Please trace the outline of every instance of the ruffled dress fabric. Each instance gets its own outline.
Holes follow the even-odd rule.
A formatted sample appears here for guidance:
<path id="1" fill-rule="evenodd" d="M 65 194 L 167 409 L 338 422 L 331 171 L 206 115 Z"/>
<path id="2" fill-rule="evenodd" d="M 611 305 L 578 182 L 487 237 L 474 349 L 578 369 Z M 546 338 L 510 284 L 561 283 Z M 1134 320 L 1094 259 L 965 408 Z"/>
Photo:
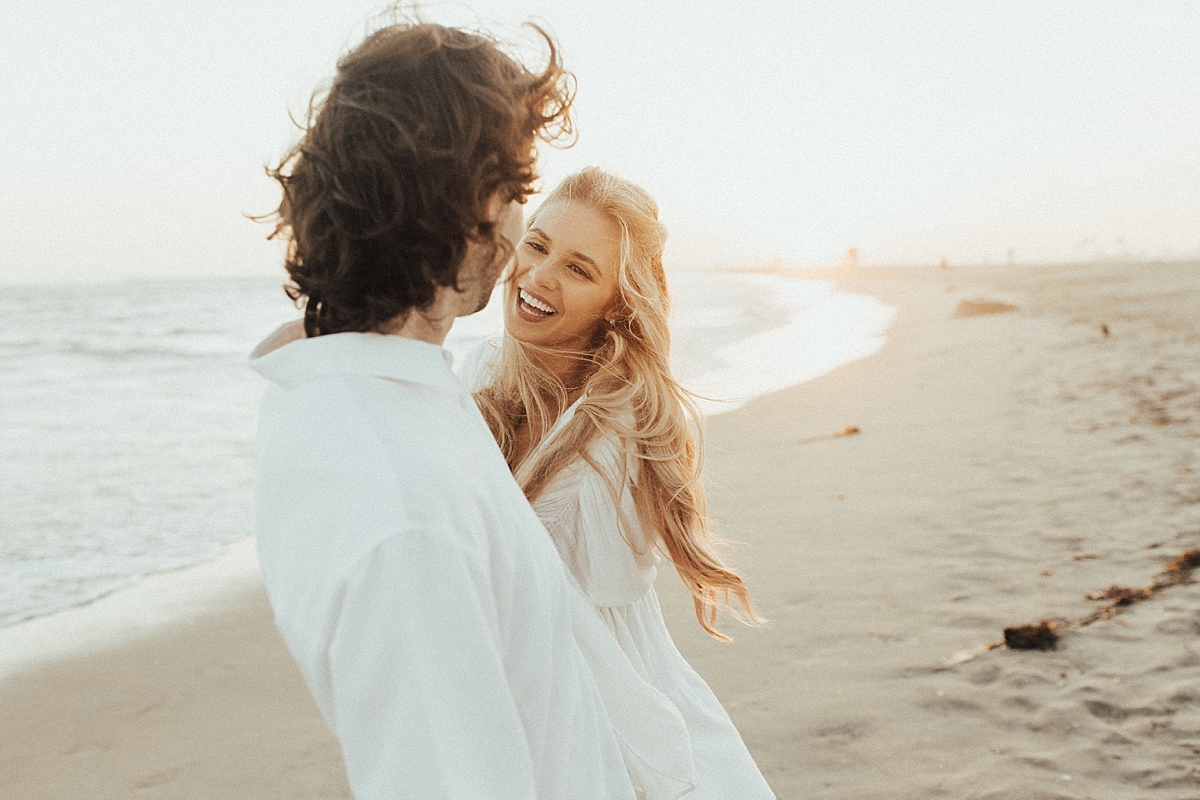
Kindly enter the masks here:
<path id="1" fill-rule="evenodd" d="M 609 436 L 594 443 L 588 453 L 595 467 L 581 456 L 556 475 L 533 504 L 566 565 L 636 671 L 676 707 L 687 727 L 695 770 L 696 789 L 685 796 L 689 800 L 773 800 L 774 795 L 751 757 L 732 721 L 704 680 L 693 670 L 675 646 L 667 630 L 653 585 L 661 559 L 639 522 L 630 488 L 636 477 L 636 460 L 626 454 L 620 441 Z M 491 348 L 471 353 L 460 376 L 472 391 L 483 385 L 487 370 L 486 357 L 496 351 Z M 563 414 L 543 446 L 573 417 L 578 401 Z"/>

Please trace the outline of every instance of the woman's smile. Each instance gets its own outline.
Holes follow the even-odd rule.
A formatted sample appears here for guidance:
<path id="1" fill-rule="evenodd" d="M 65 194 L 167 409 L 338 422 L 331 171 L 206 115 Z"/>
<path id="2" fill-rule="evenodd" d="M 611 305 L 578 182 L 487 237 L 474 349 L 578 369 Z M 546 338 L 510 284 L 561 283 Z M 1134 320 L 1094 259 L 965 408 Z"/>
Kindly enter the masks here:
<path id="1" fill-rule="evenodd" d="M 517 304 L 517 312 L 524 320 L 534 323 L 543 321 L 556 314 L 557 310 L 542 298 L 523 288 L 519 288 L 516 294 Z"/>

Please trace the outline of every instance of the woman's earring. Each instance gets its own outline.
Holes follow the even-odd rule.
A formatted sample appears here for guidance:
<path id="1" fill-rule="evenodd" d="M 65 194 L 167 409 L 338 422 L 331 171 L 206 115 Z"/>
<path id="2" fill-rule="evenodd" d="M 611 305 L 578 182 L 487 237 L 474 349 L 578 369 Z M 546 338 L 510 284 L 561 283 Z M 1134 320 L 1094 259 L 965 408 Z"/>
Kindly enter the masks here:
<path id="1" fill-rule="evenodd" d="M 616 320 L 610 317 L 606 319 L 607 324 L 611 327 L 615 326 Z"/>

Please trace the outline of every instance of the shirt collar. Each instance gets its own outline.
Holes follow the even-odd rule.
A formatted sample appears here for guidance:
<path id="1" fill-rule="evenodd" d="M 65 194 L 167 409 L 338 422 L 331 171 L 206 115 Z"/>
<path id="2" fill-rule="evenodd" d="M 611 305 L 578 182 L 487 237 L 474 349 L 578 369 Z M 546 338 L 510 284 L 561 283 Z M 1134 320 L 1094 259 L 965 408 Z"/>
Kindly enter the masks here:
<path id="1" fill-rule="evenodd" d="M 261 355 L 252 355 L 249 361 L 250 367 L 271 381 L 287 388 L 326 375 L 369 375 L 394 380 L 419 383 L 458 393 L 465 391 L 451 370 L 453 355 L 440 346 L 397 335 L 387 335 L 375 333 L 338 333 L 292 341 Z"/>

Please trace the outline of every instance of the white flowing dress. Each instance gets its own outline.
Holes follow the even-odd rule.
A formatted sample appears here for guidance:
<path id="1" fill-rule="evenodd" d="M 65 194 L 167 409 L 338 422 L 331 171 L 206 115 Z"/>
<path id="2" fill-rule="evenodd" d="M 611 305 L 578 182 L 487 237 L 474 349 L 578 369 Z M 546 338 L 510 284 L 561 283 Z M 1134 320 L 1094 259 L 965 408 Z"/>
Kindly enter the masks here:
<path id="1" fill-rule="evenodd" d="M 614 483 L 620 479 L 622 460 L 626 465 L 626 480 L 620 491 L 620 511 L 605 476 L 580 456 L 553 478 L 533 504 L 562 558 L 636 670 L 677 707 L 689 731 L 695 768 L 696 788 L 685 800 L 773 800 L 774 796 L 729 717 L 710 688 L 676 648 L 666 628 L 653 584 L 662 559 L 640 523 L 630 488 L 637 476 L 637 462 L 616 437 L 603 437 L 590 446 L 589 456 Z M 475 391 L 486 384 L 497 344 L 487 341 L 467 357 L 458 375 L 470 391 Z M 545 447 L 574 415 L 580 399 L 562 415 L 541 447 Z"/>

